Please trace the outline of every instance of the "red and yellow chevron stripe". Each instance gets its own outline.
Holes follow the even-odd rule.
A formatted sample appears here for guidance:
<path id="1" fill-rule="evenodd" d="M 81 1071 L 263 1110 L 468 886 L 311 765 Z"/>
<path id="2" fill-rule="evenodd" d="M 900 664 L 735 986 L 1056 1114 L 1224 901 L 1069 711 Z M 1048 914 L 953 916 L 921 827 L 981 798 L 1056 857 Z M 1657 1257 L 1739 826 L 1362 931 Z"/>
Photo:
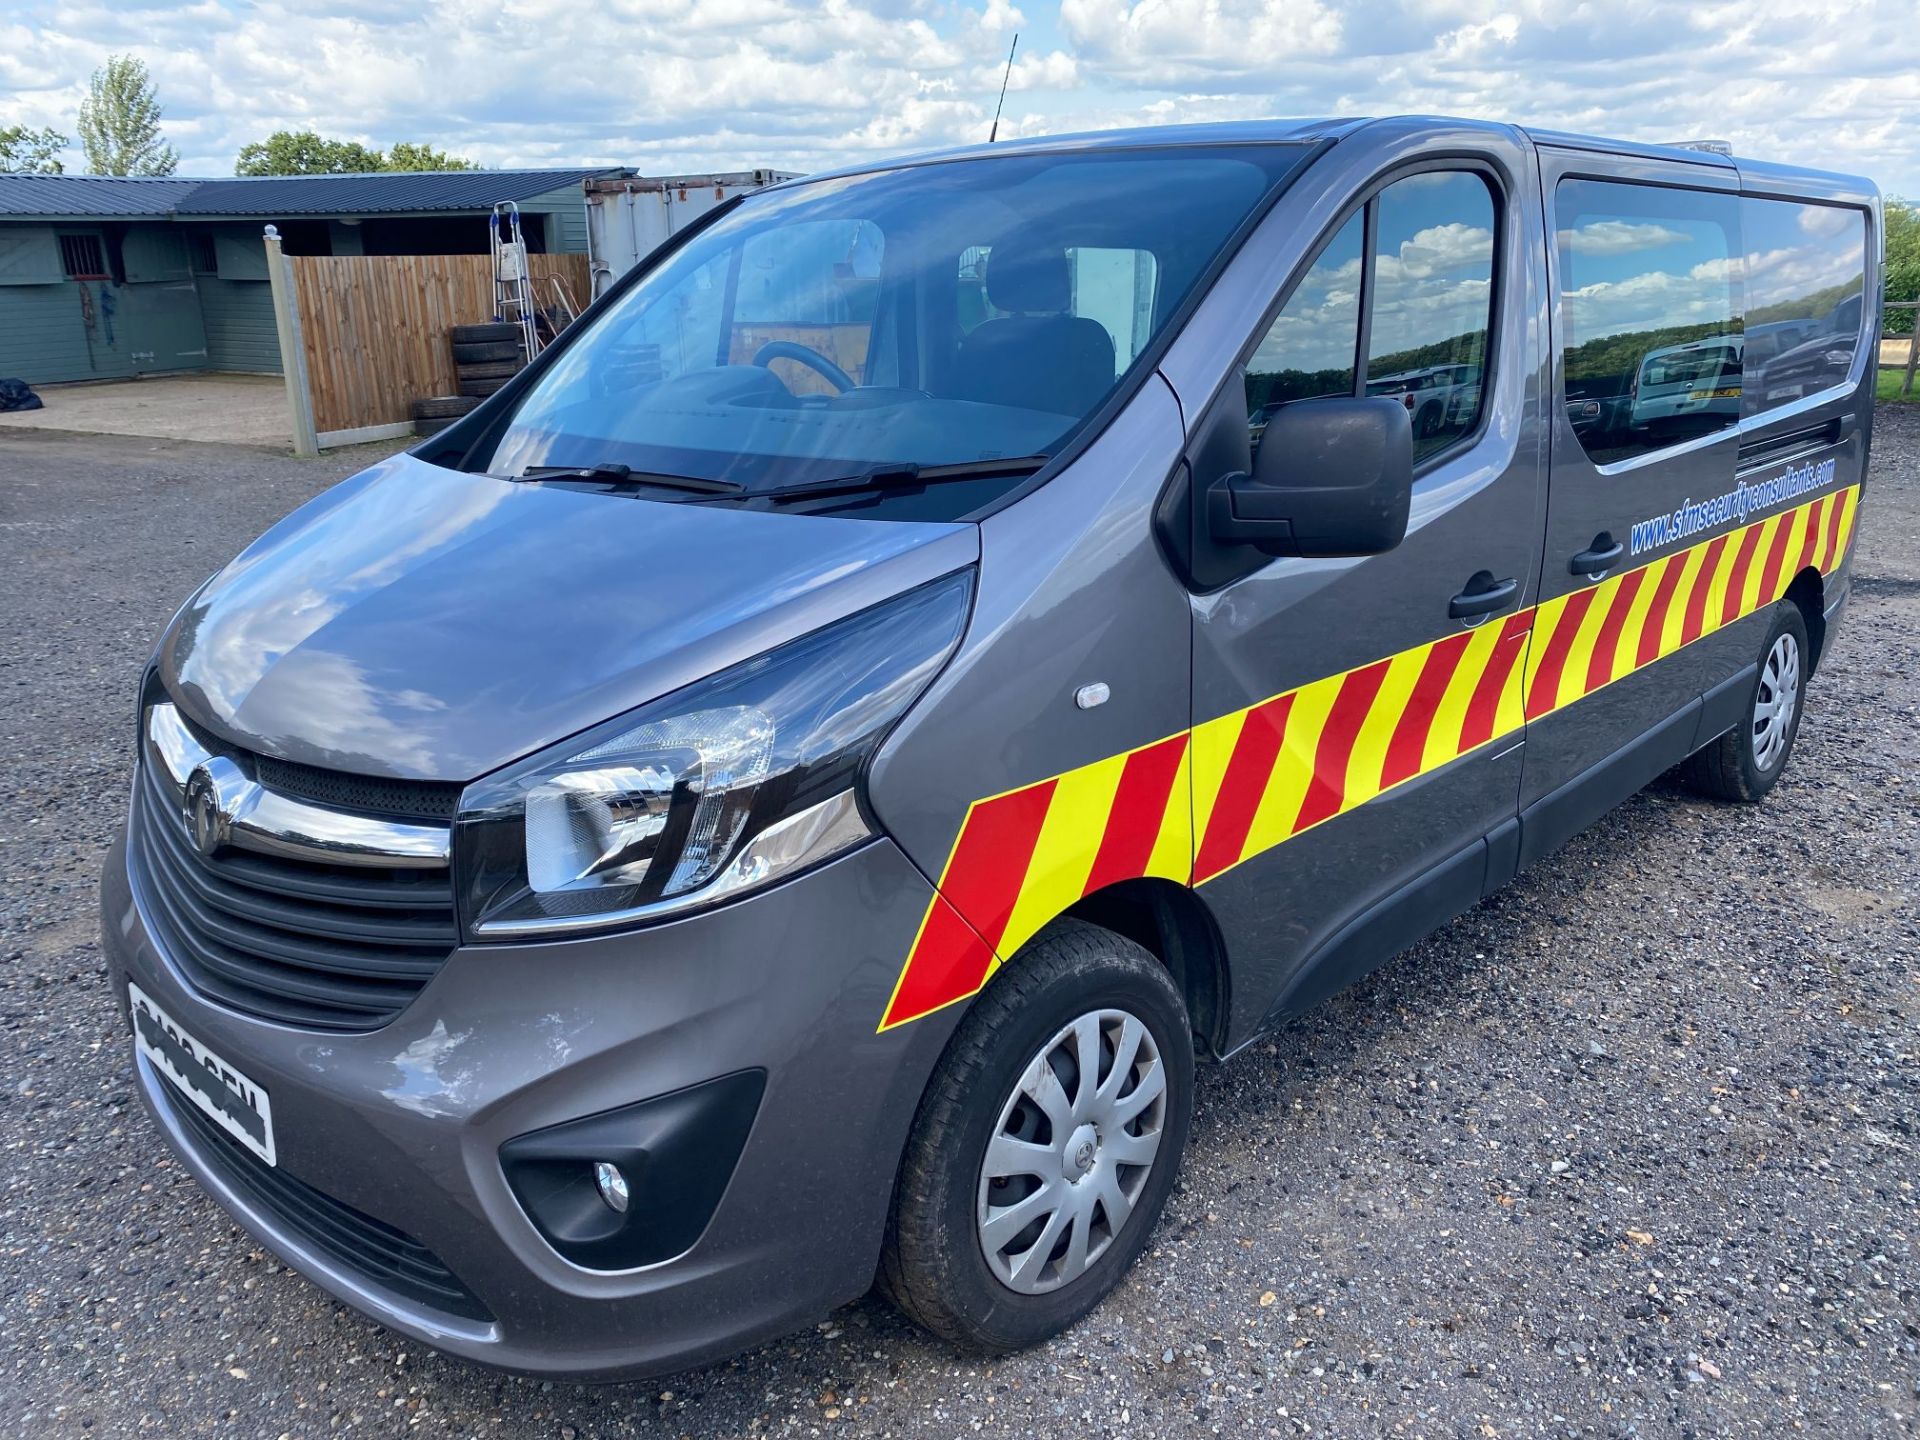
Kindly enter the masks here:
<path id="1" fill-rule="evenodd" d="M 1153 875 L 1196 886 L 1404 783 L 1496 741 L 1779 599 L 1801 570 L 1837 570 L 1853 536 L 1859 491 L 1856 485 L 1515 614 L 1321 679 L 1131 751 L 975 803 L 969 808 L 880 1025 L 883 1031 L 973 996 L 1006 958 L 1081 897 L 1122 880 Z"/>

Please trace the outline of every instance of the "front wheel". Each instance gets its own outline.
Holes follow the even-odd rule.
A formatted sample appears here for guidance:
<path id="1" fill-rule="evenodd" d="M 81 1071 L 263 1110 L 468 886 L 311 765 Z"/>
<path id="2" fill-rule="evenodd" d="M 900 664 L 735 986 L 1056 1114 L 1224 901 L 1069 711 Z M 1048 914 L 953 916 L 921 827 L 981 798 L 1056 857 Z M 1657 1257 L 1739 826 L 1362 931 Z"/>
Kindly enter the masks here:
<path id="1" fill-rule="evenodd" d="M 1757 676 L 1749 698 L 1749 713 L 1742 722 L 1688 759 L 1682 772 L 1692 787 L 1716 799 L 1757 804 L 1773 787 L 1783 773 L 1796 738 L 1802 714 L 1809 663 L 1808 634 L 1799 608 L 1788 600 L 1775 606 L 1775 616 L 1762 650 Z"/>
<path id="2" fill-rule="evenodd" d="M 957 1030 L 928 1087 L 906 1149 L 882 1264 L 882 1287 L 904 1313 L 955 1345 L 998 1353 L 1036 1344 L 1073 1325 L 1117 1285 L 1144 1247 L 1173 1184 L 1190 1123 L 1193 1091 L 1192 1039 L 1183 999 L 1164 968 L 1142 948 L 1092 924 L 1063 920 L 1047 931 L 990 984 Z"/>

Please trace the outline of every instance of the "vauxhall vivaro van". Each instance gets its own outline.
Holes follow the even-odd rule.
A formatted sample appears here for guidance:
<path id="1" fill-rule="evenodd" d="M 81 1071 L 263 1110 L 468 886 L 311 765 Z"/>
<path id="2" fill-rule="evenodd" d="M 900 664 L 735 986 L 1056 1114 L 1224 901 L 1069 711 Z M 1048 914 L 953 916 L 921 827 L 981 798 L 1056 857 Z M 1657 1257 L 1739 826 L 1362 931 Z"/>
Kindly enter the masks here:
<path id="1" fill-rule="evenodd" d="M 640 265 L 479 411 L 299 508 L 199 589 L 167 629 L 143 681 L 132 817 L 103 877 L 105 939 L 143 1093 L 168 1143 L 253 1234 L 335 1295 L 433 1346 L 523 1370 L 597 1377 L 653 1373 L 715 1357 L 882 1286 L 911 1315 L 958 1343 L 1009 1348 L 1058 1332 L 1118 1283 L 1152 1230 L 1182 1157 L 1199 1058 L 1221 1059 L 1461 912 L 1671 766 L 1723 800 L 1758 801 L 1779 779 L 1846 592 L 1869 439 L 1881 239 L 1870 183 L 1729 158 L 1432 118 L 1233 125 L 1014 142 L 788 182 L 725 204 Z M 1792 379 L 1772 384 L 1739 336 L 1792 320 Z"/>

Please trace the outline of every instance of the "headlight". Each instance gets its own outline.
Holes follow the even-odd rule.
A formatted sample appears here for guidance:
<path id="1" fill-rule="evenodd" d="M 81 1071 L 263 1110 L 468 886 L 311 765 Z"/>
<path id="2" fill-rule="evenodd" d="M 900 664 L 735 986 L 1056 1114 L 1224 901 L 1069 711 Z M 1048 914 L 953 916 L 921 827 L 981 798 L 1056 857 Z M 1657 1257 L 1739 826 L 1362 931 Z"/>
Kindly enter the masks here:
<path id="1" fill-rule="evenodd" d="M 683 689 L 467 787 L 454 833 L 454 860 L 468 933 L 477 939 L 505 939 L 629 923 L 739 895 L 837 854 L 871 836 L 855 794 L 860 772 L 886 731 L 931 681 L 960 639 L 971 597 L 971 575 L 963 573 L 938 581 Z"/>

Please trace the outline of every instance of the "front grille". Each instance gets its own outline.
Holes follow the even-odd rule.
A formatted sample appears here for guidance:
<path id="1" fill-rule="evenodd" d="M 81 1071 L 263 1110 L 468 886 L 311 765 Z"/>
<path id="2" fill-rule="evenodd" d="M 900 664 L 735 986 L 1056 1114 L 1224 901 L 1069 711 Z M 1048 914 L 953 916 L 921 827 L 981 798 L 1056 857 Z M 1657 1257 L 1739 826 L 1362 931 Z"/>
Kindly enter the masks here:
<path id="1" fill-rule="evenodd" d="M 129 851 L 133 876 L 157 938 L 190 983 L 210 1000 L 251 1016 L 305 1028 L 364 1032 L 386 1023 L 413 999 L 445 962 L 458 940 L 450 878 L 446 871 L 314 864 L 228 848 L 205 857 L 189 841 L 178 801 L 149 758 L 143 760 L 134 806 Z"/>
<path id="2" fill-rule="evenodd" d="M 237 1192 L 282 1223 L 306 1243 L 362 1277 L 406 1299 L 453 1317 L 489 1323 L 493 1315 L 430 1250 L 407 1234 L 329 1196 L 279 1168 L 265 1166 L 192 1104 L 181 1099 L 163 1082 L 159 1086 L 170 1113 L 193 1140 L 195 1151 Z"/>

